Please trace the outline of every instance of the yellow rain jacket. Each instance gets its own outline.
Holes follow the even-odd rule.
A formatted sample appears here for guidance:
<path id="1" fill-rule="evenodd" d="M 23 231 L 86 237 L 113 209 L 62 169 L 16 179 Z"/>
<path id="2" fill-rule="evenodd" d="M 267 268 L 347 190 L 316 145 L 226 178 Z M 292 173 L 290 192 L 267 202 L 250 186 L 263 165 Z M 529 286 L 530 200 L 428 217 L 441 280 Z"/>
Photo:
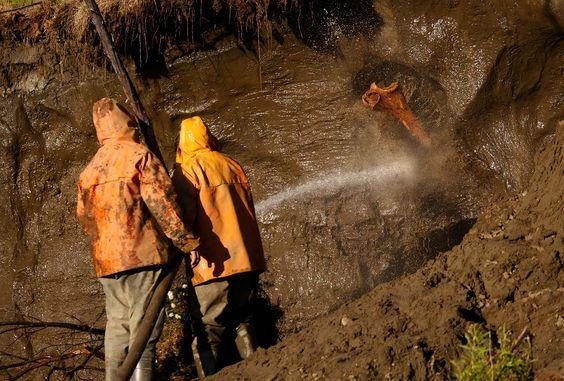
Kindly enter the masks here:
<path id="1" fill-rule="evenodd" d="M 194 231 L 200 238 L 199 252 L 201 257 L 199 264 L 194 269 L 193 285 L 197 285 L 214 279 L 223 278 L 240 273 L 265 270 L 265 260 L 254 208 L 250 185 L 242 168 L 236 161 L 217 151 L 218 147 L 217 141 L 211 134 L 199 116 L 182 121 L 173 180 L 178 190 L 180 202 L 184 207 L 186 225 L 194 227 Z"/>

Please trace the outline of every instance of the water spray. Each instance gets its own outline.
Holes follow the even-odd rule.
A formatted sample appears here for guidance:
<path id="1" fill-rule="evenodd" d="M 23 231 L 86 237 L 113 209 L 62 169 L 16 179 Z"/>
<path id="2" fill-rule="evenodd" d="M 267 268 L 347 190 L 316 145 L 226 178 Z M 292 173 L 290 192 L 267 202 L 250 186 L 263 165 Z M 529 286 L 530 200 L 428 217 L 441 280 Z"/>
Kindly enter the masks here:
<path id="1" fill-rule="evenodd" d="M 382 184 L 400 180 L 405 181 L 413 178 L 415 166 L 409 158 L 403 158 L 392 162 L 361 170 L 344 172 L 342 171 L 336 171 L 321 177 L 313 179 L 304 183 L 282 191 L 263 200 L 257 203 L 255 208 L 258 216 L 263 217 L 268 212 L 287 202 L 305 197 L 333 193 L 342 188 L 364 184 Z"/>

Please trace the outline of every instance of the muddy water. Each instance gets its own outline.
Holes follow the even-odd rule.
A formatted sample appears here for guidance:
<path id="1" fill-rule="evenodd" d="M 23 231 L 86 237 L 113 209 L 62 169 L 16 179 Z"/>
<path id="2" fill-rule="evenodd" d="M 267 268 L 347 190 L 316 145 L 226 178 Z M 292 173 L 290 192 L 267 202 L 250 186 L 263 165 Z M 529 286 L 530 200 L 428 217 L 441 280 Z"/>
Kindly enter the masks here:
<path id="1" fill-rule="evenodd" d="M 511 7 L 485 12 L 478 3 L 455 5 L 425 11 L 420 3 L 377 2 L 373 10 L 383 20 L 367 35 L 346 33 L 348 21 L 335 16 L 323 25 L 322 36 L 331 42 L 330 52 L 299 38 L 282 28 L 283 41 L 274 44 L 259 66 L 255 55 L 225 40 L 217 51 L 196 53 L 172 63 L 162 76 L 138 80 L 165 155 L 172 161 L 178 124 L 184 117 L 200 114 L 221 141 L 224 151 L 239 160 L 251 178 L 269 269 L 262 279 L 265 296 L 283 315 L 278 323 L 281 334 L 300 328 L 312 318 L 362 294 L 375 285 L 416 270 L 427 260 L 458 243 L 484 205 L 503 192 L 519 190 L 529 174 L 529 159 L 537 141 L 550 131 L 560 103 L 554 83 L 558 66 L 551 33 L 523 37 Z M 101 291 L 93 277 L 87 243 L 74 218 L 76 177 L 98 146 L 89 116 L 92 102 L 103 96 L 123 97 L 113 77 L 104 73 L 84 82 L 51 80 L 51 84 L 32 93 L 2 98 L 0 109 L 1 173 L 2 178 L 0 239 L 1 258 L 0 303 L 4 308 L 0 319 L 29 315 L 48 320 L 66 320 L 71 316 L 91 322 L 103 307 Z M 395 80 L 400 82 L 409 105 L 433 140 L 431 149 L 421 148 L 397 121 L 361 107 L 360 96 L 373 80 L 384 86 Z M 536 77 L 517 64 L 528 57 L 544 69 Z M 506 44 L 516 45 L 517 63 L 506 57 Z M 503 98 L 507 85 L 527 95 Z M 507 25 L 502 31 L 494 21 L 504 13 Z M 500 111 L 510 103 L 510 117 Z M 485 37 L 496 34 L 496 41 Z"/>

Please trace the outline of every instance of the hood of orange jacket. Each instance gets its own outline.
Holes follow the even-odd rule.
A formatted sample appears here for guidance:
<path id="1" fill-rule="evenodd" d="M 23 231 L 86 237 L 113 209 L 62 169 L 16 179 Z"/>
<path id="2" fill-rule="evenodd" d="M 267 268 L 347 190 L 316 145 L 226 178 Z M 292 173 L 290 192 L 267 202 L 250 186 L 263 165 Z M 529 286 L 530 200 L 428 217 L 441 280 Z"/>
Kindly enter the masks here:
<path id="1" fill-rule="evenodd" d="M 124 108 L 111 99 L 105 98 L 96 103 L 93 110 L 94 121 L 98 137 L 102 145 L 78 178 L 77 218 L 92 241 L 92 255 L 97 276 L 101 277 L 135 269 L 168 263 L 169 246 L 164 234 L 182 251 L 189 252 L 198 246 L 198 240 L 184 223 L 182 212 L 178 205 L 172 182 L 160 160 L 145 146 L 136 142 L 137 135 L 133 118 Z"/>
<path id="2" fill-rule="evenodd" d="M 139 143 L 139 136 L 137 128 L 137 123 L 132 115 L 121 105 L 112 99 L 108 98 L 102 98 L 93 105 L 93 121 L 95 126 L 98 139 L 101 144 L 105 144 L 108 140 L 131 140 Z"/>

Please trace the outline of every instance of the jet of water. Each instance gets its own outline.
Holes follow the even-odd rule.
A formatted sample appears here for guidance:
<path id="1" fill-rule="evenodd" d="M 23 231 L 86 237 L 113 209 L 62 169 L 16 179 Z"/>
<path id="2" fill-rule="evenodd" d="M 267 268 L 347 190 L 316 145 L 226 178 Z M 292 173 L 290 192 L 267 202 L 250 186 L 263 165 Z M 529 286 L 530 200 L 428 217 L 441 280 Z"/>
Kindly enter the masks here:
<path id="1" fill-rule="evenodd" d="M 260 217 L 287 202 L 310 197 L 318 197 L 322 195 L 334 193 L 342 188 L 366 184 L 381 184 L 388 183 L 392 181 L 405 181 L 411 179 L 414 173 L 414 166 L 410 159 L 401 159 L 396 161 L 357 171 L 349 171 L 345 172 L 339 171 L 332 172 L 322 177 L 316 178 L 304 183 L 284 190 L 261 201 L 256 204 L 256 213 Z"/>

